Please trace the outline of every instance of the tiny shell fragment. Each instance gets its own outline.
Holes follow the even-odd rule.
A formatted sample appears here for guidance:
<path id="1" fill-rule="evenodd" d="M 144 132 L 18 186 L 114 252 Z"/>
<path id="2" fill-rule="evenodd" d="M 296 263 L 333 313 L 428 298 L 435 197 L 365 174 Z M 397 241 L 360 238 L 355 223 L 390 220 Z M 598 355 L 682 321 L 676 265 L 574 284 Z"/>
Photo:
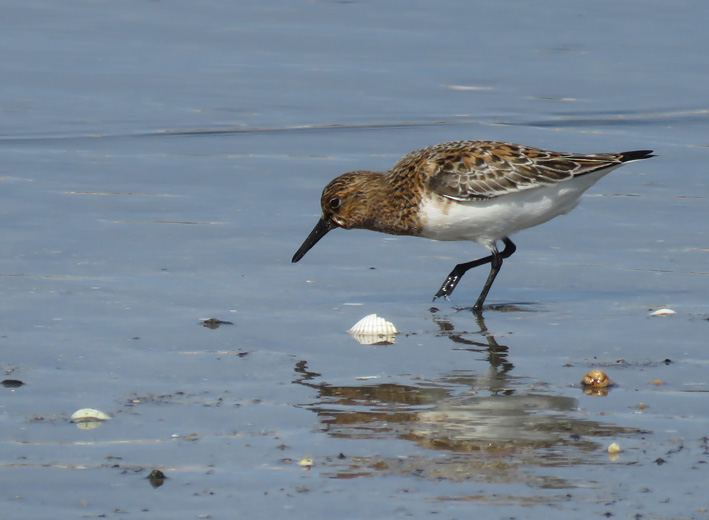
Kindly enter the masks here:
<path id="1" fill-rule="evenodd" d="M 609 378 L 605 372 L 599 369 L 593 369 L 583 376 L 582 383 L 583 385 L 588 386 L 595 388 L 605 388 L 614 384 L 612 380 Z"/>
<path id="2" fill-rule="evenodd" d="M 661 309 L 654 310 L 656 311 L 650 313 L 651 318 L 652 317 L 659 316 L 665 316 L 677 314 L 675 313 L 677 312 L 669 308 L 661 308 Z"/>
<path id="3" fill-rule="evenodd" d="M 305 457 L 298 462 L 299 467 L 300 466 L 308 469 L 313 466 L 314 463 L 311 457 Z"/>
<path id="4" fill-rule="evenodd" d="M 379 344 L 389 344 L 394 343 L 395 336 L 398 332 L 394 324 L 374 314 L 366 316 L 356 323 L 352 328 L 347 331 L 360 343 L 364 345 Z"/>
<path id="5" fill-rule="evenodd" d="M 619 453 L 623 451 L 620 445 L 614 442 L 609 445 L 607 449 L 609 454 Z"/>
<path id="6" fill-rule="evenodd" d="M 105 413 L 95 409 L 85 408 L 77 411 L 73 413 L 71 417 L 71 421 L 78 423 L 83 422 L 89 422 L 110 420 L 112 418 Z"/>

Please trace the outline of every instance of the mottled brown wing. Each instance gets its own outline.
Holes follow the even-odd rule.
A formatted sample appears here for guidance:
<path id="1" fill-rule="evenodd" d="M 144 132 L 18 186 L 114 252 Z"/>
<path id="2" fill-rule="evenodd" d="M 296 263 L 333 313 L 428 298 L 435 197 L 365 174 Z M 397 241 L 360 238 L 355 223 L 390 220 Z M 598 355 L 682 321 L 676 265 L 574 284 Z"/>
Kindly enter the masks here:
<path id="1" fill-rule="evenodd" d="M 621 164 L 622 160 L 621 154 L 592 154 L 588 155 L 560 153 L 506 143 L 486 141 L 463 141 L 456 143 L 446 143 L 422 150 L 418 158 L 419 164 L 425 164 L 429 185 L 438 194 L 456 200 L 480 200 L 493 198 L 513 192 L 531 189 L 544 185 L 548 185 Z"/>

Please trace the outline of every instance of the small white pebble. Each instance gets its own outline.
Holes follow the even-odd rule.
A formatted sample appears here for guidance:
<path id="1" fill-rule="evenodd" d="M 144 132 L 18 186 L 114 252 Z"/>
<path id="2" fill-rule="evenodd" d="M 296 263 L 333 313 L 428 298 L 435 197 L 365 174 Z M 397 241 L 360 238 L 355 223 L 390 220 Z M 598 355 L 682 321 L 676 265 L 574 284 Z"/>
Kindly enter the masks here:
<path id="1" fill-rule="evenodd" d="M 614 442 L 609 445 L 607 449 L 608 453 L 612 454 L 619 453 L 623 451 L 620 445 Z"/>
<path id="2" fill-rule="evenodd" d="M 664 316 L 676 314 L 676 311 L 673 310 L 669 308 L 662 308 L 656 310 L 651 313 L 650 312 L 650 316 Z"/>

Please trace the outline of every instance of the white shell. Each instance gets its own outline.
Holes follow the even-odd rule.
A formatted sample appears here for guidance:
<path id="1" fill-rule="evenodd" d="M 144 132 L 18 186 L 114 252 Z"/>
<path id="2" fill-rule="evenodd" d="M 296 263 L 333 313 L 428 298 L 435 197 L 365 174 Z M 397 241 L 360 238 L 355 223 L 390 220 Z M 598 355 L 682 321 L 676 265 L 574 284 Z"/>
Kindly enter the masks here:
<path id="1" fill-rule="evenodd" d="M 655 312 L 650 313 L 650 316 L 664 316 L 676 314 L 676 311 L 673 310 L 669 308 L 662 308 L 654 311 Z"/>
<path id="2" fill-rule="evenodd" d="M 71 417 L 71 421 L 76 422 L 81 422 L 102 421 L 109 420 L 112 418 L 105 413 L 95 409 L 85 408 L 77 411 L 73 413 Z"/>
<path id="3" fill-rule="evenodd" d="M 395 336 L 398 332 L 394 324 L 374 314 L 370 314 L 357 322 L 352 328 L 347 331 L 359 342 L 366 345 L 381 343 L 394 343 Z"/>

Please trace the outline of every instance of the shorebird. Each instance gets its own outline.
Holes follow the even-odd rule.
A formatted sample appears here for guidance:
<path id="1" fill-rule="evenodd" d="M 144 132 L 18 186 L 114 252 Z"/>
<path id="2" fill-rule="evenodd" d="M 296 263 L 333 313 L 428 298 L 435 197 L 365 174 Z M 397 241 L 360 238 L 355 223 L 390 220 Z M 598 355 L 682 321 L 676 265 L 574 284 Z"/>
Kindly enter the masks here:
<path id="1" fill-rule="evenodd" d="M 502 142 L 469 140 L 443 143 L 414 151 L 404 156 L 387 173 L 359 170 L 342 174 L 325 186 L 321 197 L 322 217 L 292 258 L 292 262 L 298 262 L 327 232 L 339 227 L 346 229 L 362 228 L 390 234 L 419 236 L 439 241 L 470 240 L 479 243 L 492 253 L 488 256 L 456 265 L 434 296 L 448 299 L 464 274 L 472 268 L 489 263 L 490 273 L 472 310 L 480 312 L 490 289 L 505 259 L 515 253 L 516 247 L 509 237 L 515 232 L 541 224 L 570 211 L 577 205 L 582 194 L 605 175 L 627 162 L 653 157 L 651 150 L 588 154 L 555 152 L 532 147 Z M 500 252 L 497 243 L 501 241 L 504 247 Z"/>

